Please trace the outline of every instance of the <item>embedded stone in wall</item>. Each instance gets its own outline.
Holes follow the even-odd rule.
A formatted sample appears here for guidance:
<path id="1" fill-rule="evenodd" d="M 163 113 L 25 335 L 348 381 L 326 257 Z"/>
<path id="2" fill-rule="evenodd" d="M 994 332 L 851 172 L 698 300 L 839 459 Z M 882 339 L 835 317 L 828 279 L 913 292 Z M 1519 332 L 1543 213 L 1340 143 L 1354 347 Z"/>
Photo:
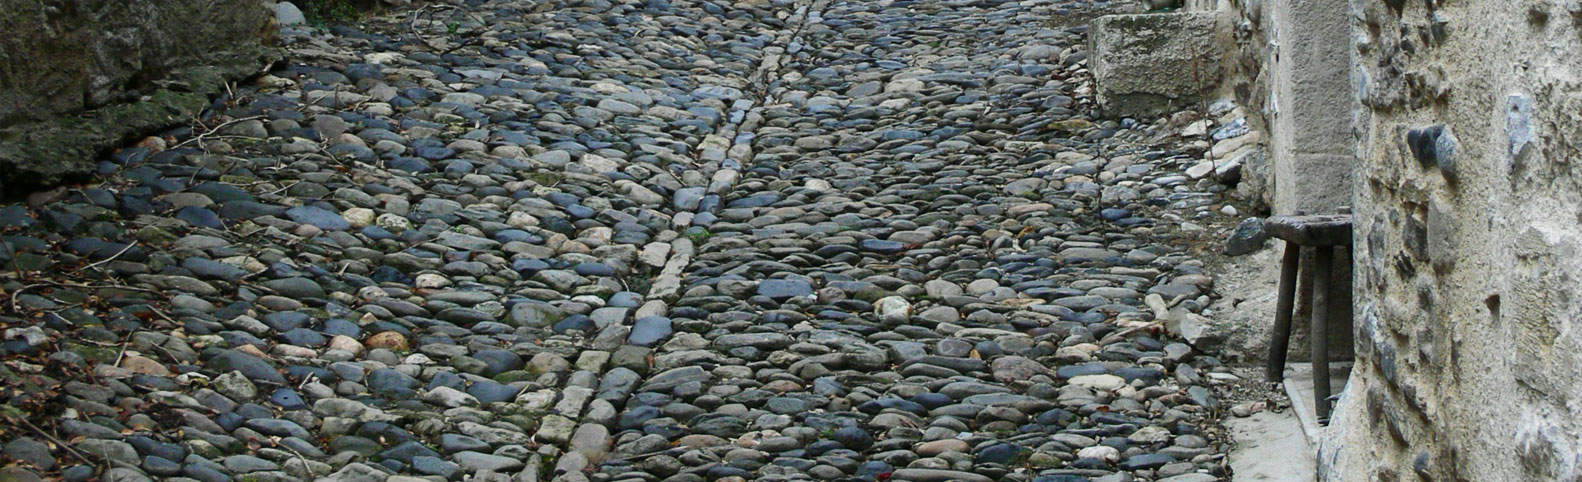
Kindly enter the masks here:
<path id="1" fill-rule="evenodd" d="M 1204 94 L 1218 85 L 1223 75 L 1220 50 L 1216 44 L 1215 15 L 1207 12 L 1117 15 L 1102 16 L 1094 20 L 1090 34 L 1092 44 L 1090 62 L 1100 105 L 1105 115 L 1117 117 L 1152 117 L 1197 104 Z"/>
<path id="2" fill-rule="evenodd" d="M 1407 142 L 1412 154 L 1424 168 L 1437 166 L 1446 180 L 1454 182 L 1457 178 L 1457 174 L 1455 154 L 1459 142 L 1449 128 L 1441 124 L 1428 126 L 1409 130 L 1407 134 Z"/>
<path id="3" fill-rule="evenodd" d="M 1505 167 L 1507 175 L 1511 174 L 1526 155 L 1537 139 L 1535 126 L 1533 124 L 1533 107 L 1532 100 L 1526 95 L 1519 93 L 1511 93 L 1506 98 L 1506 131 L 1509 153 Z"/>

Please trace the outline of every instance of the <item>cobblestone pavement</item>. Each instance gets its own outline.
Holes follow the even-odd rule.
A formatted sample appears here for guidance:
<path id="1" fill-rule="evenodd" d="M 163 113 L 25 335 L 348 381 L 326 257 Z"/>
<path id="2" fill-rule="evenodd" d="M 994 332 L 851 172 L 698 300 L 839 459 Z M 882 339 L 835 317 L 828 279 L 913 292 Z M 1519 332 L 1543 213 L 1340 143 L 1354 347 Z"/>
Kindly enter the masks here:
<path id="1" fill-rule="evenodd" d="M 200 124 L 121 150 L 101 163 L 97 180 L 0 207 L 7 310 L 3 341 L 4 479 L 260 481 L 619 480 L 1213 481 L 1226 476 L 1214 387 L 1233 378 L 1219 360 L 1186 341 L 1203 323 L 1214 280 L 1189 253 L 1194 233 L 1234 220 L 1220 213 L 1225 187 L 1194 167 L 1207 142 L 1177 136 L 1184 122 L 1096 121 L 1082 29 L 1059 20 L 1104 4 L 1038 1 L 474 1 L 368 18 L 357 27 L 284 28 L 292 60 L 230 96 Z"/>

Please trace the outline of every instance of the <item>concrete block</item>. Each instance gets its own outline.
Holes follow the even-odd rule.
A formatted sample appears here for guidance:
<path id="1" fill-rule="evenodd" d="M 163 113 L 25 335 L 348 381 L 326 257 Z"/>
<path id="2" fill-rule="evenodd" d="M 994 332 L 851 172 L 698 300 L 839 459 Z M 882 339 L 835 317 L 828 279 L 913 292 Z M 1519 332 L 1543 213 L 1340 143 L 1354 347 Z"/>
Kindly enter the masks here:
<path id="1" fill-rule="evenodd" d="M 1094 20 L 1090 33 L 1091 44 L 1090 69 L 1095 78 L 1099 103 L 1105 115 L 1116 117 L 1153 117 L 1198 104 L 1203 94 L 1218 85 L 1223 75 L 1222 56 L 1216 40 L 1216 16 L 1211 11 L 1101 16 Z"/>

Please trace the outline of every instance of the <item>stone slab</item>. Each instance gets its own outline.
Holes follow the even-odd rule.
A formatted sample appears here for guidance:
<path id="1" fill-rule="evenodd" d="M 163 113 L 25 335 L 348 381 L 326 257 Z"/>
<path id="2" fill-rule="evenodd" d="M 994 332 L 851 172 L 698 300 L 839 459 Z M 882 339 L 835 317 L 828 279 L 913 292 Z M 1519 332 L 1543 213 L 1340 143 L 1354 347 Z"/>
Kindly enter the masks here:
<path id="1" fill-rule="evenodd" d="M 1198 103 L 1202 95 L 1218 85 L 1223 75 L 1222 57 L 1216 43 L 1215 14 L 1210 12 L 1176 12 L 1101 16 L 1094 20 L 1090 32 L 1091 50 L 1090 69 L 1094 76 L 1099 102 L 1104 115 L 1114 117 L 1155 117 Z"/>

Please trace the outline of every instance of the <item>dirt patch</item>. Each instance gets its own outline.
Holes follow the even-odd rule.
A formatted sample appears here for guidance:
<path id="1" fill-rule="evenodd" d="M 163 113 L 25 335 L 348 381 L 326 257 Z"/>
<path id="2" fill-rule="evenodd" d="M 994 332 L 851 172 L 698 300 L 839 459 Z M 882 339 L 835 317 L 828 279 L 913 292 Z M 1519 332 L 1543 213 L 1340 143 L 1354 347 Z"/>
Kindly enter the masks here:
<path id="1" fill-rule="evenodd" d="M 1274 318 L 1279 276 L 1280 252 L 1272 247 L 1278 242 L 1266 241 L 1263 249 L 1242 256 L 1228 257 L 1218 252 L 1200 254 L 1207 271 L 1215 275 L 1215 298 L 1204 315 L 1215 322 L 1215 330 L 1222 334 L 1224 342 L 1219 353 L 1223 360 L 1233 363 L 1258 364 L 1267 360 L 1267 349 Z"/>

